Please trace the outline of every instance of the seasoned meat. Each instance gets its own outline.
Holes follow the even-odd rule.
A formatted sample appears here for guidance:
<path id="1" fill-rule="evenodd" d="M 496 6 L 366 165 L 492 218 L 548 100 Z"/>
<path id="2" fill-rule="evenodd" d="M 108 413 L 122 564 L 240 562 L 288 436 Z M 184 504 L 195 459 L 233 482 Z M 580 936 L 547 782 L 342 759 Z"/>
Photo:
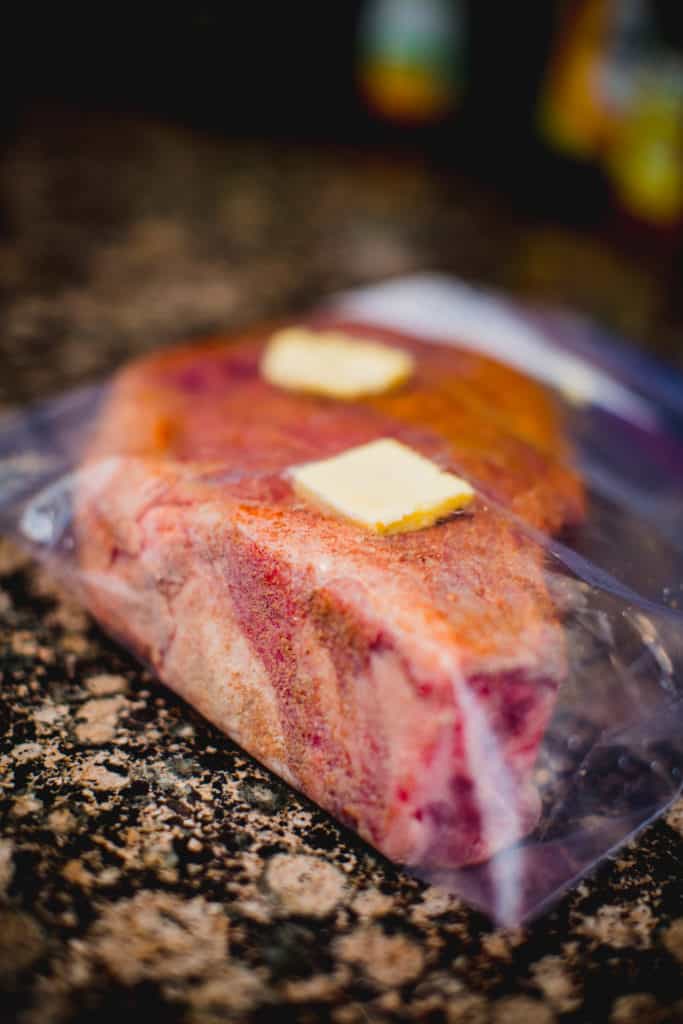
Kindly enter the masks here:
<path id="1" fill-rule="evenodd" d="M 267 384 L 258 371 L 267 330 L 237 341 L 221 338 L 152 355 L 125 368 L 114 380 L 82 467 L 76 505 L 77 538 L 86 599 L 95 616 L 152 665 L 162 680 L 262 762 L 398 862 L 454 866 L 481 861 L 534 827 L 539 801 L 530 780 L 535 758 L 565 670 L 563 631 L 545 584 L 543 551 L 532 531 L 555 532 L 582 517 L 582 496 L 550 397 L 534 382 L 484 357 L 355 324 L 325 323 L 409 349 L 418 360 L 414 378 L 395 393 L 349 403 L 289 393 Z M 287 481 L 286 468 L 381 437 L 394 437 L 473 483 L 479 493 L 466 511 L 421 531 L 380 538 L 297 499 Z"/>

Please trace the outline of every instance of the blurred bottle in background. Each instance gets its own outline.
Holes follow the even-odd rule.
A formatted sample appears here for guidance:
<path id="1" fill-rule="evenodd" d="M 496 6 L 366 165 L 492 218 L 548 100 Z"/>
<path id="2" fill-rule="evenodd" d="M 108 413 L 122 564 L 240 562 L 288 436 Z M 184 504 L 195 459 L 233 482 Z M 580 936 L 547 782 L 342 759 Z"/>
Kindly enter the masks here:
<path id="1" fill-rule="evenodd" d="M 392 121 L 413 125 L 441 120 L 455 111 L 461 97 L 464 73 L 465 21 L 464 4 L 454 0 L 368 0 L 359 18 L 357 73 L 360 90 L 371 111 Z"/>
<path id="2" fill-rule="evenodd" d="M 582 181 L 589 216 L 601 207 L 619 212 L 614 221 L 622 238 L 649 237 L 667 247 L 678 239 L 683 225 L 683 57 L 671 49 L 665 30 L 667 5 L 649 0 L 570 0 L 562 6 L 539 98 L 538 118 L 540 138 L 560 159 L 569 184 Z"/>
<path id="3" fill-rule="evenodd" d="M 641 63 L 634 75 L 629 102 L 606 155 L 606 164 L 615 200 L 627 218 L 659 234 L 664 242 L 667 236 L 674 238 L 680 235 L 683 224 L 683 59 L 670 54 L 661 54 Z"/>
<path id="4" fill-rule="evenodd" d="M 652 21 L 646 0 L 573 0 L 560 10 L 557 27 L 550 54 L 539 106 L 539 123 L 541 134 L 552 147 L 568 156 L 589 162 L 600 159 L 628 105 L 633 89 L 633 77 L 644 55 L 652 50 Z"/>

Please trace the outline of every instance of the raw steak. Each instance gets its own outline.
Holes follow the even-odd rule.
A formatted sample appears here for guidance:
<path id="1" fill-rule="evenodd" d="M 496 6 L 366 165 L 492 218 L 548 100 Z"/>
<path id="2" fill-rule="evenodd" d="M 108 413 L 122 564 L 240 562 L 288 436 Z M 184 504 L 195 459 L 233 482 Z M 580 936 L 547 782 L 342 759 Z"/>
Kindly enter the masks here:
<path id="1" fill-rule="evenodd" d="M 563 633 L 544 582 L 542 550 L 518 526 L 521 520 L 550 533 L 582 517 L 581 482 L 569 469 L 552 401 L 535 383 L 487 358 L 347 323 L 344 329 L 406 347 L 417 355 L 417 373 L 402 390 L 361 402 L 345 403 L 286 393 L 264 382 L 257 368 L 267 330 L 235 343 L 223 338 L 155 354 L 129 366 L 115 378 L 82 469 L 76 504 L 76 531 L 87 602 L 99 620 L 149 662 L 163 680 L 253 755 L 397 862 L 457 865 L 478 862 L 534 827 L 539 801 L 530 780 L 536 755 L 565 667 Z M 426 530 L 383 538 L 323 514 L 295 497 L 283 472 L 289 467 L 389 435 L 472 481 L 481 491 L 467 511 Z"/>

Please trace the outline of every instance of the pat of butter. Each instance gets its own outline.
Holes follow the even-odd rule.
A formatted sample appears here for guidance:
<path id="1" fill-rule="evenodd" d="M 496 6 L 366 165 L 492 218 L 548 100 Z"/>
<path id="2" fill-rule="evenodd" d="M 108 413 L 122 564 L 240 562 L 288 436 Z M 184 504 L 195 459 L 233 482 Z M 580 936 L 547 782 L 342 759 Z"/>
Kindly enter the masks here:
<path id="1" fill-rule="evenodd" d="M 432 525 L 438 520 L 469 504 L 475 493 L 467 482 L 452 474 L 443 471 L 433 462 L 393 439 L 381 439 L 351 449 L 331 458 L 301 465 L 290 470 L 290 476 L 296 493 L 378 534 L 388 534 L 412 531 Z"/>
<path id="2" fill-rule="evenodd" d="M 271 338 L 261 362 L 261 372 L 270 383 L 283 388 L 349 400 L 385 392 L 406 380 L 414 370 L 414 359 L 405 351 L 367 340 L 361 340 L 337 331 L 313 331 L 303 327 L 291 327 L 278 332 Z"/>

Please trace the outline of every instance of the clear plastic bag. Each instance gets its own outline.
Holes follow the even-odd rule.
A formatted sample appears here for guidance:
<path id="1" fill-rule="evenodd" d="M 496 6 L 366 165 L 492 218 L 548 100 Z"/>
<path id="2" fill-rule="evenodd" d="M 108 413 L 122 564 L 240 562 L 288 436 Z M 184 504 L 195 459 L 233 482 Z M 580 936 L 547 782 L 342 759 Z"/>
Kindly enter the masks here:
<path id="1" fill-rule="evenodd" d="M 13 534 L 77 593 L 110 630 L 155 667 L 161 677 L 254 754 L 419 877 L 446 887 L 506 924 L 515 924 L 537 913 L 676 798 L 683 779 L 683 453 L 683 390 L 640 357 L 619 352 L 581 321 L 559 314 L 524 312 L 436 277 L 399 281 L 343 297 L 333 305 L 345 321 L 402 329 L 422 339 L 487 351 L 495 338 L 494 355 L 554 387 L 587 493 L 584 521 L 559 537 L 544 533 L 491 491 L 488 481 L 467 474 L 487 512 L 514 541 L 515 574 L 528 574 L 518 594 L 542 589 L 543 617 L 519 633 L 515 662 L 489 677 L 466 676 L 453 661 L 434 670 L 443 683 L 432 713 L 446 723 L 437 727 L 419 705 L 402 707 L 390 690 L 400 676 L 372 676 L 374 709 L 392 721 L 392 759 L 402 760 L 401 735 L 415 758 L 415 733 L 424 732 L 428 766 L 408 765 L 418 792 L 403 809 L 399 788 L 385 830 L 377 834 L 333 795 L 302 781 L 246 721 L 256 696 L 218 710 L 225 678 L 210 680 L 210 695 L 190 684 L 194 672 L 206 684 L 196 653 L 173 664 L 166 657 L 184 618 L 199 630 L 209 601 L 217 621 L 214 575 L 203 575 L 192 601 L 172 611 L 169 596 L 178 588 L 163 540 L 157 542 L 143 575 L 111 568 L 113 558 L 136 559 L 125 547 L 108 549 L 108 564 L 98 561 L 98 522 L 107 531 L 125 530 L 157 499 L 159 486 L 135 462 L 86 455 L 110 398 L 108 385 L 83 390 L 0 420 L 0 529 Z M 265 487 L 278 489 L 283 467 L 272 470 L 265 459 L 251 471 L 248 460 L 226 474 L 214 460 L 162 481 L 171 506 L 187 508 L 201 483 L 204 517 L 226 483 L 253 505 Z M 332 578 L 320 577 L 370 619 L 386 614 L 371 591 L 338 561 Z M 381 753 L 358 751 L 366 786 L 395 785 L 398 775 L 380 767 Z M 379 633 L 374 654 L 384 671 L 403 654 Z M 248 673 L 244 644 L 235 642 L 220 665 Z M 312 747 L 328 744 L 324 707 L 318 733 L 304 733 Z M 157 539 L 174 526 L 168 517 L 155 527 Z M 417 681 L 424 693 L 439 686 L 426 677 Z M 429 656 L 438 663 L 438 643 Z"/>

